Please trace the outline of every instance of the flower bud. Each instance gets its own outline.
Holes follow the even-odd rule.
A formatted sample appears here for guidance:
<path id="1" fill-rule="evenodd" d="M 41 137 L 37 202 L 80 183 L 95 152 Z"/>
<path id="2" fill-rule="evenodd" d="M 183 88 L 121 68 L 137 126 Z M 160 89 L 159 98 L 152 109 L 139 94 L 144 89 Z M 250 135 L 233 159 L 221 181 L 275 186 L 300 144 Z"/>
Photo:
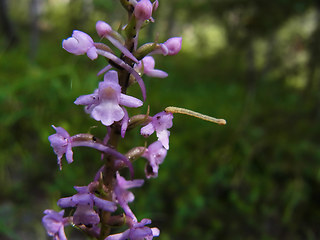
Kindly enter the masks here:
<path id="1" fill-rule="evenodd" d="M 151 4 L 150 0 L 140 0 L 136 5 L 134 10 L 134 14 L 137 19 L 143 21 L 147 20 L 151 18 L 153 9 L 153 5 Z"/>
<path id="2" fill-rule="evenodd" d="M 167 48 L 167 55 L 176 55 L 181 49 L 182 42 L 182 38 L 180 37 L 174 37 L 169 39 L 165 42 L 164 42 L 162 46 L 165 48 Z"/>
<path id="3" fill-rule="evenodd" d="M 105 37 L 105 36 L 110 34 L 112 31 L 112 29 L 110 25 L 103 21 L 97 21 L 96 26 L 96 30 L 99 36 L 101 37 Z"/>

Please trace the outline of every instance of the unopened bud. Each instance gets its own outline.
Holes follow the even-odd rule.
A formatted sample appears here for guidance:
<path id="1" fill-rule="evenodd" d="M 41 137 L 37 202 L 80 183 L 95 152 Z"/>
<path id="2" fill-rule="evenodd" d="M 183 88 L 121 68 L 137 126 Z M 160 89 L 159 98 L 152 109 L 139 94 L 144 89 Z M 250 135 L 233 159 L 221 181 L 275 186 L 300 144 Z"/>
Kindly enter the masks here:
<path id="1" fill-rule="evenodd" d="M 151 4 L 150 0 L 140 0 L 136 5 L 134 10 L 134 14 L 137 19 L 143 21 L 147 20 L 151 18 L 153 9 L 153 5 Z"/>
<path id="2" fill-rule="evenodd" d="M 104 37 L 108 35 L 112 32 L 112 29 L 110 25 L 103 21 L 98 21 L 96 24 L 96 30 L 97 32 L 100 37 Z"/>
<path id="3" fill-rule="evenodd" d="M 167 41 L 163 43 L 163 46 L 167 48 L 167 54 L 164 55 L 175 55 L 181 50 L 182 42 L 182 38 L 180 37 L 174 37 L 167 40 Z"/>

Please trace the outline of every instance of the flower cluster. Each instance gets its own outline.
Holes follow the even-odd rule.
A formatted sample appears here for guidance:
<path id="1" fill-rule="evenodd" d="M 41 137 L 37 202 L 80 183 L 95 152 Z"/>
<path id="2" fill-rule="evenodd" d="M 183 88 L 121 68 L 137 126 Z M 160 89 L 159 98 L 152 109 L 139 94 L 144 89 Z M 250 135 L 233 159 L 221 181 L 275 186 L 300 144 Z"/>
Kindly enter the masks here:
<path id="1" fill-rule="evenodd" d="M 173 113 L 163 111 L 150 117 L 149 113 L 130 116 L 127 108 L 137 108 L 142 107 L 147 96 L 144 82 L 141 76 L 146 75 L 151 77 L 164 78 L 169 75 L 165 72 L 155 68 L 155 60 L 152 55 L 160 54 L 164 56 L 177 54 L 181 48 L 182 39 L 178 37 L 173 37 L 162 43 L 155 42 L 147 43 L 139 46 L 139 33 L 143 26 L 154 21 L 153 14 L 158 8 L 158 0 L 153 1 L 147 0 L 131 0 L 125 1 L 119 0 L 128 13 L 128 23 L 122 27 L 121 33 L 113 30 L 111 26 L 103 21 L 98 21 L 95 27 L 100 41 L 106 40 L 107 44 L 103 42 L 95 42 L 91 36 L 79 30 L 74 30 L 72 36 L 62 41 L 62 47 L 68 52 L 75 55 L 86 55 L 93 61 L 100 56 L 108 59 L 108 64 L 99 71 L 97 75 L 103 75 L 103 80 L 99 84 L 97 89 L 78 97 L 74 102 L 77 105 L 83 105 L 86 113 L 106 127 L 106 136 L 102 140 L 90 134 L 80 133 L 72 136 L 63 127 L 53 127 L 56 132 L 48 138 L 57 157 L 58 165 L 62 171 L 62 161 L 64 154 L 68 164 L 73 162 L 73 147 L 87 147 L 95 149 L 101 152 L 103 165 L 97 172 L 91 183 L 86 186 L 75 186 L 76 193 L 72 196 L 61 198 L 57 203 L 60 208 L 72 208 L 71 214 L 65 215 L 64 210 L 57 212 L 50 209 L 44 210 L 43 224 L 47 231 L 48 235 L 58 240 L 67 239 L 64 230 L 64 226 L 71 225 L 79 228 L 93 238 L 111 240 L 122 240 L 129 239 L 134 240 L 151 239 L 155 236 L 159 236 L 160 232 L 158 228 L 145 226 L 151 224 L 151 219 L 138 220 L 129 205 L 134 199 L 134 194 L 128 189 L 140 187 L 144 184 L 144 179 L 132 179 L 134 174 L 133 161 L 140 159 L 146 159 L 145 175 L 147 179 L 158 177 L 159 166 L 165 159 L 169 146 L 169 130 L 172 126 Z M 114 148 L 116 140 L 120 137 L 125 138 L 126 132 L 139 127 L 139 132 L 143 137 L 148 137 L 155 132 L 157 137 L 156 141 L 145 146 L 134 146 L 126 153 L 121 153 Z M 128 87 L 137 82 L 142 91 L 142 100 L 126 94 Z M 129 228 L 123 232 L 111 234 L 116 230 L 113 228 L 125 225 Z M 122 174 L 124 168 L 129 168 L 131 175 L 131 179 L 126 179 Z M 120 57 L 116 55 L 115 50 L 121 51 Z"/>

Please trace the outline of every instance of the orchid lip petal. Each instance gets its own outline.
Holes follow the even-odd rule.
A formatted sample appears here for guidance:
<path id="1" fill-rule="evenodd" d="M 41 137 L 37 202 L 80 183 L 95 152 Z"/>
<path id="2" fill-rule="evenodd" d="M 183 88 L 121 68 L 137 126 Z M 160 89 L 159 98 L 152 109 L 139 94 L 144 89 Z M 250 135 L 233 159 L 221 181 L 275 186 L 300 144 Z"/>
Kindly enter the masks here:
<path id="1" fill-rule="evenodd" d="M 124 116 L 124 113 L 122 108 L 116 103 L 112 101 L 107 101 L 103 102 L 98 105 L 92 110 L 91 115 L 95 120 L 100 121 L 106 126 L 110 126 L 114 122 L 120 121 Z"/>
<path id="2" fill-rule="evenodd" d="M 49 209 L 48 209 L 44 211 L 45 216 L 43 216 L 42 221 L 42 223 L 46 230 L 48 235 L 54 237 L 54 239 L 65 240 L 66 240 L 66 236 L 64 232 L 64 226 L 65 226 L 69 224 L 68 218 L 64 218 L 63 216 L 64 214 L 64 210 L 57 212 L 53 210 Z"/>
<path id="3" fill-rule="evenodd" d="M 163 147 L 163 143 L 159 140 L 155 142 L 151 144 L 150 144 L 146 151 L 144 152 L 142 156 L 148 160 L 148 164 L 147 162 L 145 169 L 145 173 L 147 178 L 154 178 L 158 176 L 159 165 L 163 162 L 167 154 L 167 149 Z"/>
<path id="4" fill-rule="evenodd" d="M 92 60 L 94 60 L 98 57 L 97 50 L 95 47 L 91 47 L 87 52 L 87 56 Z"/>
<path id="5" fill-rule="evenodd" d="M 70 142 L 67 146 L 66 155 L 66 159 L 69 164 L 73 162 L 73 153 L 72 148 Z"/>
<path id="6" fill-rule="evenodd" d="M 64 228 L 60 227 L 58 235 L 59 235 L 59 240 L 67 240 L 66 234 L 65 233 Z"/>
<path id="7" fill-rule="evenodd" d="M 156 132 L 156 134 L 159 140 L 162 144 L 168 151 L 169 147 L 169 140 L 170 132 L 167 130 L 164 130 Z"/>

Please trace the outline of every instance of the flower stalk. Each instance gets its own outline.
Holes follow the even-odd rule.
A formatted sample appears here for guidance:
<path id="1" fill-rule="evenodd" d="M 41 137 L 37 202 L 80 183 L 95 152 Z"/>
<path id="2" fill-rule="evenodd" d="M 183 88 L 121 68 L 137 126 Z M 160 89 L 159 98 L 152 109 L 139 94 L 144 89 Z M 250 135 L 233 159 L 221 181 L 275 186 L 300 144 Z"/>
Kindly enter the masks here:
<path id="1" fill-rule="evenodd" d="M 175 107 L 169 107 L 151 117 L 149 105 L 147 113 L 131 116 L 128 108 L 138 108 L 144 105 L 147 95 L 143 75 L 160 78 L 169 77 L 166 72 L 155 68 L 155 61 L 152 55 L 159 54 L 166 56 L 176 55 L 181 49 L 182 38 L 178 37 L 170 38 L 163 43 L 156 42 L 143 44 L 139 48 L 139 34 L 142 28 L 155 20 L 152 15 L 158 8 L 158 0 L 119 0 L 128 14 L 128 23 L 122 27 L 122 32 L 115 32 L 109 24 L 99 20 L 95 25 L 100 41 L 106 40 L 121 51 L 120 57 L 116 55 L 107 43 L 95 42 L 91 36 L 78 30 L 73 31 L 72 36 L 62 41 L 62 47 L 68 52 L 75 55 L 87 55 L 92 61 L 101 56 L 107 59 L 109 63 L 98 72 L 97 76 L 104 75 L 95 92 L 80 96 L 73 102 L 77 105 L 83 105 L 85 112 L 100 124 L 104 125 L 107 129 L 103 141 L 91 134 L 81 133 L 71 136 L 64 128 L 52 126 L 56 132 L 48 138 L 57 157 L 58 165 L 62 171 L 64 155 L 69 165 L 73 162 L 73 151 L 75 147 L 87 147 L 101 152 L 102 165 L 97 171 L 91 183 L 86 186 L 75 186 L 76 193 L 72 196 L 59 199 L 57 203 L 61 208 L 74 208 L 72 216 L 65 216 L 64 210 L 58 212 L 48 209 L 44 211 L 43 224 L 47 231 L 48 235 L 56 239 L 67 240 L 63 227 L 72 225 L 75 229 L 79 229 L 94 239 L 103 240 L 122 240 L 129 239 L 134 240 L 151 239 L 160 235 L 160 229 L 146 226 L 152 223 L 150 219 L 143 218 L 139 221 L 129 205 L 136 198 L 130 188 L 141 187 L 144 183 L 144 179 L 134 179 L 134 161 L 145 161 L 145 179 L 156 178 L 169 149 L 170 129 L 173 125 L 173 113 L 181 113 L 219 124 L 226 124 L 225 119 L 217 119 L 186 109 Z M 145 146 L 132 146 L 125 154 L 118 151 L 119 140 L 124 141 L 129 131 L 133 131 L 135 128 L 145 139 L 155 133 L 158 141 L 151 142 L 147 139 Z M 127 95 L 127 90 L 133 83 L 138 83 L 141 89 L 143 101 L 135 97 Z M 116 232 L 118 226 L 125 226 L 128 228 L 121 233 Z M 124 177 L 125 171 L 130 171 L 130 180 Z M 117 208 L 121 213 L 116 212 Z"/>

